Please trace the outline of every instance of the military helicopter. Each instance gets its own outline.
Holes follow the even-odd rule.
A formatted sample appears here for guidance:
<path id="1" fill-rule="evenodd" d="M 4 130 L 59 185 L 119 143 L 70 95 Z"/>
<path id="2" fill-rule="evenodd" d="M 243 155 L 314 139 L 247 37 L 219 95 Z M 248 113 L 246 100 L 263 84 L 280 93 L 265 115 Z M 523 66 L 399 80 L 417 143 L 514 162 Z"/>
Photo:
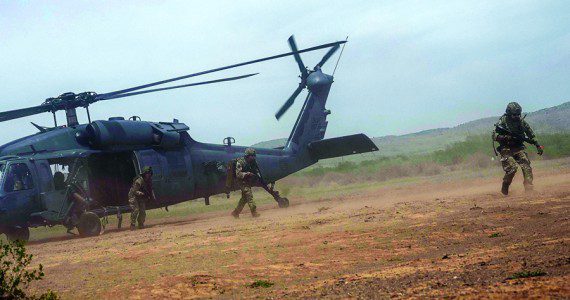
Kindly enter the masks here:
<path id="1" fill-rule="evenodd" d="M 97 102 L 161 91 L 241 79 L 256 75 L 252 74 L 161 88 L 148 88 L 184 79 L 288 56 L 294 56 L 301 74 L 299 86 L 276 113 L 277 121 L 291 106 L 305 87 L 309 91 L 285 146 L 273 149 L 257 148 L 257 160 L 265 180 L 259 186 L 271 185 L 271 192 L 276 181 L 313 164 L 322 159 L 374 151 L 378 150 L 374 143 L 364 134 L 324 139 L 327 124 L 326 117 L 332 112 L 324 107 L 333 81 L 333 76 L 323 73 L 321 68 L 347 40 L 329 43 L 299 50 L 292 35 L 288 40 L 291 52 L 280 54 L 102 94 L 91 92 L 65 93 L 57 97 L 46 99 L 41 105 L 15 110 L 0 112 L 0 122 L 48 112 L 54 115 L 54 127 L 43 127 L 32 123 L 40 132 L 10 142 L 0 147 L 0 231 L 9 239 L 29 240 L 29 227 L 64 225 L 70 230 L 76 228 L 82 237 L 102 234 L 102 219 L 116 214 L 121 225 L 122 214 L 132 211 L 128 205 L 127 194 L 133 179 L 144 166 L 151 166 L 154 172 L 153 183 L 157 201 L 146 205 L 148 209 L 161 208 L 191 200 L 204 198 L 207 206 L 212 195 L 223 194 L 238 188 L 226 188 L 226 166 L 229 161 L 243 155 L 245 147 L 235 146 L 233 137 L 224 138 L 223 144 L 212 144 L 195 141 L 188 132 L 189 127 L 175 119 L 171 122 L 159 122 L 143 121 L 137 116 L 126 119 L 120 117 L 91 121 L 89 106 Z M 312 69 L 307 69 L 299 54 L 320 49 L 330 49 Z M 69 195 L 75 191 L 88 200 L 88 208 L 80 211 L 74 208 L 77 204 Z M 79 124 L 76 109 L 83 107 L 87 110 L 88 124 Z M 55 112 L 65 110 L 67 125 L 58 125 Z M 288 200 L 273 193 L 280 207 L 288 206 Z M 61 174 L 54 174 L 67 168 L 68 174 L 63 183 Z M 72 184 L 81 188 L 71 189 Z"/>

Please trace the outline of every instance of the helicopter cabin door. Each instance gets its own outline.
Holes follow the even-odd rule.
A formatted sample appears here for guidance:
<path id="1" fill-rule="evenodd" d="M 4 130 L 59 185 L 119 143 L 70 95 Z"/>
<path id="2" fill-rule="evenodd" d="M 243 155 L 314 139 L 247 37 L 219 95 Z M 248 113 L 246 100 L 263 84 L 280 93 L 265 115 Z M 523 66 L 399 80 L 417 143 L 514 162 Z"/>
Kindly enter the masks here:
<path id="1" fill-rule="evenodd" d="M 163 170 L 160 159 L 157 152 L 151 149 L 146 150 L 142 150 L 134 151 L 134 163 L 136 167 L 136 173 L 139 174 L 142 169 L 146 166 L 150 166 L 153 171 L 153 189 L 158 203 L 147 203 L 147 207 L 161 206 L 166 205 L 164 200 L 163 185 Z"/>

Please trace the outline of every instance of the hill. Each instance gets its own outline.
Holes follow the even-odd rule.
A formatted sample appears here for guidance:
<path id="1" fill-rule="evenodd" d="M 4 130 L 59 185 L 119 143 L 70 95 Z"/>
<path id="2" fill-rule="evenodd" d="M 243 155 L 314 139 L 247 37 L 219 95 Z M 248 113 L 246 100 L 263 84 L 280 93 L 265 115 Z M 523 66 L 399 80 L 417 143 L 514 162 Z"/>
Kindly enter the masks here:
<path id="1" fill-rule="evenodd" d="M 391 135 L 371 138 L 380 149 L 380 155 L 385 156 L 424 154 L 444 149 L 448 146 L 455 142 L 464 141 L 467 136 L 490 133 L 493 125 L 500 116 L 493 116 L 472 121 L 458 125 L 454 127 L 432 129 L 404 135 Z M 570 131 L 570 102 L 566 102 L 560 105 L 528 113 L 526 119 L 537 133 L 553 133 L 566 132 Z M 283 146 L 287 139 L 277 139 L 269 141 L 258 143 L 252 146 L 259 147 L 273 148 Z"/>

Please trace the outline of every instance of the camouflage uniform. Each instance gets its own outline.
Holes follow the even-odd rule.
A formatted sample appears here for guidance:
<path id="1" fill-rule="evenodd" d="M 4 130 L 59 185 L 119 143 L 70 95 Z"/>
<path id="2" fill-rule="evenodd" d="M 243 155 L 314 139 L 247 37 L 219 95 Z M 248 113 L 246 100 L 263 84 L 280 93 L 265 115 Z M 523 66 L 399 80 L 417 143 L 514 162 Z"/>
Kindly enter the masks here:
<path id="1" fill-rule="evenodd" d="M 247 172 L 260 176 L 258 166 L 255 160 L 251 163 L 248 163 L 245 157 L 237 159 L 235 172 L 236 174 L 237 183 L 241 191 L 241 197 L 236 208 L 232 213 L 233 216 L 237 218 L 241 212 L 247 202 L 250 209 L 252 216 L 255 217 L 259 216 L 256 210 L 256 205 L 253 198 L 252 187 L 254 178 L 249 178 L 246 176 Z M 245 152 L 245 156 L 251 155 L 255 157 L 255 150 L 251 148 L 247 148 Z"/>
<path id="2" fill-rule="evenodd" d="M 142 176 L 144 174 L 148 172 L 152 173 L 152 169 L 149 167 L 145 167 L 140 175 L 135 178 L 131 187 L 128 194 L 128 201 L 130 205 L 132 210 L 131 215 L 131 228 L 134 228 L 136 223 L 138 222 L 138 227 L 143 229 L 146 216 L 146 202 L 154 198 L 154 192 L 152 191 L 152 187 L 147 184 Z"/>
<path id="3" fill-rule="evenodd" d="M 519 165 L 523 173 L 525 190 L 529 191 L 533 189 L 533 175 L 530 161 L 525 150 L 526 148 L 522 141 L 505 134 L 503 135 L 493 132 L 493 137 L 495 141 L 499 142 L 497 149 L 501 157 L 501 163 L 505 174 L 503 178 L 502 189 L 502 193 L 508 195 L 508 189 L 516 173 Z M 507 107 L 507 113 L 501 117 L 499 121 L 496 125 L 506 128 L 514 134 L 528 137 L 538 149 L 539 146 L 534 133 L 530 126 L 525 120 L 520 118 L 521 108 L 516 102 L 512 102 Z M 519 117 L 514 119 L 508 115 L 511 114 Z M 539 149 L 539 154 L 542 154 L 541 149 Z"/>

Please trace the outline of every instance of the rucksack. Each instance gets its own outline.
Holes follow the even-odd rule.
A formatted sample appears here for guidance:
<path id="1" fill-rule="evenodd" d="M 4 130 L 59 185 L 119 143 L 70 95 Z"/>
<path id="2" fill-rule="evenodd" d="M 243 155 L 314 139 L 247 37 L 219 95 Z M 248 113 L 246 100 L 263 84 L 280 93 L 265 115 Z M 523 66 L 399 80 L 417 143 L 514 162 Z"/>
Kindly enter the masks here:
<path id="1" fill-rule="evenodd" d="M 237 158 L 233 159 L 228 162 L 226 170 L 227 170 L 226 179 L 226 188 L 228 191 L 233 189 L 235 185 L 236 179 L 236 170 Z"/>

